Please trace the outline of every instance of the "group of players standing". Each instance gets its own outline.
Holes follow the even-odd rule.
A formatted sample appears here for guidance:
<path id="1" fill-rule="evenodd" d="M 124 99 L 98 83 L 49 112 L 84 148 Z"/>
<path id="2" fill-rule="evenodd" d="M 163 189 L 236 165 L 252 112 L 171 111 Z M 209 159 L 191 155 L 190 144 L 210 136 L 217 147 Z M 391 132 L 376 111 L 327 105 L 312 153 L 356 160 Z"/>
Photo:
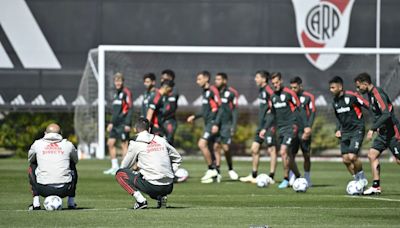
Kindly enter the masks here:
<path id="1" fill-rule="evenodd" d="M 270 164 L 269 183 L 274 183 L 278 149 L 281 156 L 283 165 L 283 180 L 277 187 L 281 189 L 286 188 L 301 176 L 295 161 L 296 153 L 301 148 L 304 159 L 304 175 L 310 188 L 312 186 L 310 174 L 311 164 L 310 157 L 312 128 L 316 113 L 315 98 L 310 92 L 304 91 L 301 77 L 295 77 L 290 80 L 290 88 L 283 85 L 282 75 L 278 72 L 270 74 L 266 71 L 257 71 L 254 78 L 255 82 L 259 89 L 259 107 L 258 122 L 254 140 L 251 147 L 252 155 L 252 172 L 247 176 L 239 178 L 238 174 L 234 171 L 230 150 L 231 139 L 235 132 L 238 115 L 238 92 L 232 87 L 228 85 L 228 74 L 221 72 L 216 74 L 213 86 L 211 82 L 211 76 L 209 72 L 203 71 L 197 74 L 196 81 L 197 85 L 202 88 L 202 108 L 200 112 L 187 118 L 188 124 L 199 118 L 204 118 L 204 132 L 197 143 L 206 161 L 208 168 L 205 174 L 201 179 L 202 183 L 220 182 L 222 177 L 220 173 L 221 153 L 225 155 L 231 180 L 239 180 L 245 182 L 256 183 L 260 154 L 261 143 L 266 143 L 270 157 Z M 373 185 L 364 194 L 380 193 L 380 167 L 378 157 L 383 150 L 389 148 L 400 165 L 399 144 L 400 137 L 399 124 L 393 112 L 393 108 L 388 96 L 380 88 L 374 87 L 368 74 L 364 73 L 355 78 L 357 90 L 362 93 L 368 93 L 369 102 L 356 92 L 347 91 L 343 90 L 343 80 L 336 75 L 329 83 L 331 92 L 333 96 L 333 106 L 337 120 L 336 137 L 340 139 L 340 145 L 343 161 L 350 173 L 365 187 L 369 184 L 364 175 L 358 155 L 363 141 L 365 129 L 361 106 L 370 109 L 374 116 L 373 127 L 368 132 L 367 138 L 372 140 L 373 132 L 379 132 L 368 154 L 371 164 L 373 179 Z M 161 74 L 161 87 L 156 88 L 156 76 L 152 73 L 145 74 L 143 80 L 146 90 L 143 95 L 141 115 L 150 121 L 152 133 L 165 137 L 169 143 L 173 145 L 177 123 L 175 115 L 178 105 L 179 96 L 174 84 L 175 75 L 172 70 L 164 70 Z M 108 144 L 113 167 L 103 173 L 108 174 L 115 174 L 119 167 L 115 154 L 115 140 L 120 138 L 122 142 L 123 156 L 126 152 L 132 115 L 132 94 L 123 84 L 123 75 L 116 74 L 114 81 L 117 91 L 114 96 L 112 120 L 107 129 L 110 133 Z M 269 79 L 272 86 L 268 85 Z"/>

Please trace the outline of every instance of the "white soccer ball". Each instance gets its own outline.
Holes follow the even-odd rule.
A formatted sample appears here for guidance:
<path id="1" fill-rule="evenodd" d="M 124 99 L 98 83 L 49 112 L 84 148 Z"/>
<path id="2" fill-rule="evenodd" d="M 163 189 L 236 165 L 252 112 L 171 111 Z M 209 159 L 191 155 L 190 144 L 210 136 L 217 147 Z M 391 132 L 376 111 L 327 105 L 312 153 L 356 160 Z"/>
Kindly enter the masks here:
<path id="1" fill-rule="evenodd" d="M 264 174 L 259 174 L 256 178 L 256 182 L 257 186 L 261 188 L 266 187 L 267 187 L 270 182 L 270 178 L 271 179 L 268 175 L 263 173 Z"/>
<path id="2" fill-rule="evenodd" d="M 48 211 L 61 210 L 62 208 L 62 199 L 58 196 L 53 195 L 45 198 L 44 205 L 45 209 Z"/>
<path id="3" fill-rule="evenodd" d="M 293 190 L 297 192 L 306 192 L 308 187 L 308 183 L 306 179 L 304 178 L 297 178 L 294 182 L 292 188 L 293 186 Z"/>
<path id="4" fill-rule="evenodd" d="M 346 192 L 350 195 L 361 195 L 363 191 L 363 185 L 358 181 L 353 180 L 349 182 L 346 188 Z"/>
<path id="5" fill-rule="evenodd" d="M 175 178 L 178 183 L 186 181 L 189 176 L 189 174 L 187 170 L 183 168 L 179 168 L 175 173 Z"/>

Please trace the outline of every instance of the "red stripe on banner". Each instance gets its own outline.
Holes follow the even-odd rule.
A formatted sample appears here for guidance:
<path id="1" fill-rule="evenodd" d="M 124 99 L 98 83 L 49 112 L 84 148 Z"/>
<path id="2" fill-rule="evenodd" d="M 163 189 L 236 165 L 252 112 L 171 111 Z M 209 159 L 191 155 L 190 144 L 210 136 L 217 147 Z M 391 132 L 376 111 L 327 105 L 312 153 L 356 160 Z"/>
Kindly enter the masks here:
<path id="1" fill-rule="evenodd" d="M 320 2 L 329 2 L 335 5 L 339 9 L 342 14 L 343 14 L 343 13 L 350 1 L 351 0 L 323 0 Z"/>
<path id="2" fill-rule="evenodd" d="M 309 38 L 305 32 L 304 31 L 301 33 L 301 37 L 304 47 L 322 48 L 326 45 L 315 42 Z M 316 62 L 320 55 L 321 54 L 314 53 L 316 54 L 307 54 L 314 60 L 312 61 Z"/>

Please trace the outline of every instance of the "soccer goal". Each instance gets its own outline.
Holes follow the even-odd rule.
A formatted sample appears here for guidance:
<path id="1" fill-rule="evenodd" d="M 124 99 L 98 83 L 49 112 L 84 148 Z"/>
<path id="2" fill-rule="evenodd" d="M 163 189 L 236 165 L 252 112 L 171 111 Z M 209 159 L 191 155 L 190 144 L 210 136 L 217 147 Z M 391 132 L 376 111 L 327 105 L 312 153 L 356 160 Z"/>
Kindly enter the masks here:
<path id="1" fill-rule="evenodd" d="M 209 70 L 213 76 L 218 72 L 226 72 L 229 77 L 229 84 L 237 89 L 240 94 L 239 101 L 240 113 L 247 113 L 245 122 L 256 123 L 258 89 L 254 82 L 254 75 L 257 70 L 266 70 L 270 72 L 281 72 L 284 80 L 285 86 L 289 86 L 289 79 L 295 76 L 299 76 L 303 78 L 304 89 L 314 94 L 319 111 L 318 115 L 326 118 L 322 124 L 331 124 L 335 122 L 330 105 L 331 98 L 327 84 L 330 78 L 336 75 L 342 76 L 345 81 L 345 88 L 354 90 L 353 79 L 356 75 L 362 72 L 367 72 L 375 79 L 375 83 L 386 89 L 396 105 L 400 105 L 399 83 L 400 49 L 396 48 L 328 48 L 270 47 L 221 47 L 199 46 L 127 46 L 101 45 L 96 49 L 89 51 L 87 62 L 79 88 L 77 104 L 75 110 L 75 130 L 78 137 L 80 149 L 84 151 L 88 157 L 103 159 L 106 154 L 105 140 L 106 136 L 105 125 L 108 119 L 108 113 L 113 92 L 113 75 L 117 72 L 123 73 L 125 77 L 125 85 L 132 90 L 135 114 L 134 119 L 139 115 L 142 94 L 144 90 L 142 77 L 145 73 L 153 72 L 159 77 L 161 71 L 165 69 L 173 69 L 176 74 L 176 85 L 180 93 L 179 106 L 179 112 L 192 113 L 202 105 L 199 99 L 201 89 L 196 86 L 195 79 L 196 73 L 203 70 Z M 328 69 L 321 70 L 316 66 L 317 62 L 330 58 L 336 58 Z M 187 131 L 183 129 L 176 134 L 195 134 L 196 130 Z M 238 129 L 237 134 L 253 134 L 254 132 Z M 185 122 L 182 117 L 179 122 Z"/>

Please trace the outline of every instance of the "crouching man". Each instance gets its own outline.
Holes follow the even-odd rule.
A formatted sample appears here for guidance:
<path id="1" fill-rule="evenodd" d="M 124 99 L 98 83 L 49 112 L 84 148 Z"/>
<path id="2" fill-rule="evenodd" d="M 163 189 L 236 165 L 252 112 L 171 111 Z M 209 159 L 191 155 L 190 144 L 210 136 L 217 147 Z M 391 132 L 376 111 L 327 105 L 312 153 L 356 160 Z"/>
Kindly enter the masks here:
<path id="1" fill-rule="evenodd" d="M 47 126 L 44 137 L 34 142 L 29 150 L 28 159 L 30 166 L 28 170 L 28 174 L 33 196 L 33 204 L 29 206 L 29 210 L 40 210 L 40 196 L 45 197 L 52 195 L 56 195 L 63 198 L 68 196 L 68 209 L 76 209 L 76 205 L 74 201 L 75 194 L 78 176 L 77 174 L 76 165 L 78 158 L 77 152 L 73 144 L 66 139 L 64 139 L 60 133 L 60 127 L 54 123 Z"/>
<path id="2" fill-rule="evenodd" d="M 157 208 L 166 207 L 167 195 L 171 193 L 173 189 L 174 174 L 180 164 L 182 159 L 179 153 L 163 138 L 149 133 L 149 121 L 144 118 L 139 118 L 135 126 L 136 130 L 138 133 L 136 140 L 131 140 L 129 144 L 127 155 L 122 162 L 121 167 L 116 174 L 116 179 L 121 186 L 131 195 L 135 198 L 136 202 L 134 205 L 133 209 L 144 209 L 148 207 L 147 199 L 142 194 L 142 192 L 150 196 L 150 198 L 157 200 Z M 137 165 L 138 171 L 136 172 L 131 169 Z"/>

